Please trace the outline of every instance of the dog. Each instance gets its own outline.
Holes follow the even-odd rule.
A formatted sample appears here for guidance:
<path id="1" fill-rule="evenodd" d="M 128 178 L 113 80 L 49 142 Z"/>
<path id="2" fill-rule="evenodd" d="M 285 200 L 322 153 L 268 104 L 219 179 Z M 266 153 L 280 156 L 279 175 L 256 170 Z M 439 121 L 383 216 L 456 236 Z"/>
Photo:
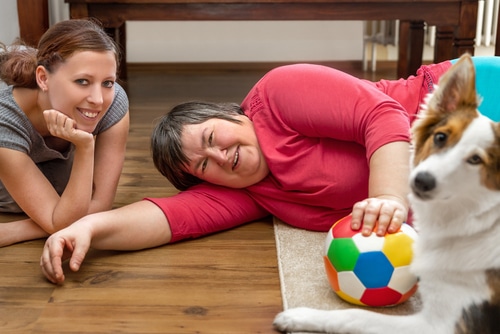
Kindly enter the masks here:
<path id="1" fill-rule="evenodd" d="M 335 333 L 413 334 L 482 333 L 500 333 L 500 125 L 481 115 L 478 110 L 479 99 L 475 86 L 475 70 L 471 55 L 463 55 L 442 77 L 432 93 L 424 101 L 419 118 L 412 125 L 412 139 L 411 170 L 409 179 L 411 190 L 409 197 L 414 217 L 414 226 L 418 232 L 411 269 L 419 277 L 418 289 L 422 302 L 422 309 L 415 314 L 398 316 L 377 313 L 366 309 L 320 310 L 305 308 L 289 309 L 277 315 L 274 322 L 275 329 L 288 332 L 301 331 Z"/>

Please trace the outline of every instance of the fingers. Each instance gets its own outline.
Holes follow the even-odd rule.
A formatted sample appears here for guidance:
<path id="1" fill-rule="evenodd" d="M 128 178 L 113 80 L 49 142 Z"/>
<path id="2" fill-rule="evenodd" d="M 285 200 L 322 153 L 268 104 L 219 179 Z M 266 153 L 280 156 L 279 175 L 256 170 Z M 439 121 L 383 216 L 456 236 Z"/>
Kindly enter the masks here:
<path id="1" fill-rule="evenodd" d="M 51 135 L 60 138 L 68 140 L 73 136 L 75 132 L 76 126 L 75 122 L 70 118 L 64 114 L 56 110 L 50 109 L 52 110 L 45 110 L 43 113 L 48 129 Z"/>
<path id="2" fill-rule="evenodd" d="M 43 249 L 42 254 L 40 261 L 41 270 L 47 279 L 51 282 L 56 284 L 64 282 L 65 277 L 62 268 L 63 255 L 66 247 L 66 243 L 63 238 L 59 238 L 49 237 L 46 242 Z"/>
<path id="3" fill-rule="evenodd" d="M 53 235 L 46 240 L 40 261 L 41 270 L 45 277 L 51 282 L 57 284 L 64 283 L 65 277 L 62 266 L 63 261 L 70 256 L 69 266 L 72 271 L 78 271 L 89 248 L 87 245 L 76 244 L 76 246 L 66 238 L 57 235 Z"/>
<path id="4" fill-rule="evenodd" d="M 67 116 L 60 112 L 56 110 L 51 109 L 49 110 L 45 110 L 43 113 L 47 126 L 52 135 L 56 135 L 59 131 L 63 130 L 66 131 L 74 129 L 74 121 Z"/>
<path id="5" fill-rule="evenodd" d="M 405 206 L 396 200 L 372 198 L 368 198 L 368 199 L 358 202 L 353 206 L 352 217 L 352 228 L 358 230 L 362 227 L 361 233 L 366 236 L 370 235 L 374 229 L 376 234 L 380 236 L 384 236 L 386 232 L 393 233 L 398 231 L 405 220 L 407 215 L 407 210 Z"/>
<path id="6" fill-rule="evenodd" d="M 74 120 L 63 113 L 53 109 L 44 110 L 43 114 L 48 129 L 51 135 L 71 142 L 76 145 L 91 145 L 93 142 L 93 134 L 85 131 L 78 129 L 77 124 Z"/>

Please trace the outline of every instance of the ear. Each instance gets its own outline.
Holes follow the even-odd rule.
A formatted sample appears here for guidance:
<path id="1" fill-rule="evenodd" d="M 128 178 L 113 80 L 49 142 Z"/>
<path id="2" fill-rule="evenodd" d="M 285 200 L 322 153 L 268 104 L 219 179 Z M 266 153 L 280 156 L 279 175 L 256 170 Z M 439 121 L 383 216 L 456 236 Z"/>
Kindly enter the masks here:
<path id="1" fill-rule="evenodd" d="M 42 91 L 47 91 L 48 87 L 48 72 L 47 70 L 44 66 L 38 65 L 35 72 L 36 76 L 36 80 L 38 85 Z"/>
<path id="2" fill-rule="evenodd" d="M 464 54 L 440 79 L 436 90 L 428 103 L 430 108 L 436 111 L 445 112 L 451 112 L 455 110 L 459 107 L 469 107 L 472 111 L 478 108 L 478 100 L 475 82 L 475 69 L 470 54 Z"/>

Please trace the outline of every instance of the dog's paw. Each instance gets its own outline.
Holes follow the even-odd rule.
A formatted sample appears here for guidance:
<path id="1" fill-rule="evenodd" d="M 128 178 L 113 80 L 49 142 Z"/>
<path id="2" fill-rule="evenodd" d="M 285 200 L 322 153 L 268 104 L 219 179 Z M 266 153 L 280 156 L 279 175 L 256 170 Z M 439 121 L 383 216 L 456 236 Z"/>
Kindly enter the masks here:
<path id="1" fill-rule="evenodd" d="M 273 323 L 274 327 L 283 332 L 294 331 L 316 331 L 319 329 L 315 320 L 317 316 L 320 311 L 308 308 L 302 307 L 300 308 L 295 308 L 289 309 L 278 314 L 275 318 Z"/>

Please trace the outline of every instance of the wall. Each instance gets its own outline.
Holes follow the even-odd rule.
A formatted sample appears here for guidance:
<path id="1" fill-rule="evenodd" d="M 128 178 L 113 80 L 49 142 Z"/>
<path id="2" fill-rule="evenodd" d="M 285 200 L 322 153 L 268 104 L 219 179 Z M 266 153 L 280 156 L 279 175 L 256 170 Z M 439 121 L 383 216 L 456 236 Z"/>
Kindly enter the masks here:
<path id="1" fill-rule="evenodd" d="M 127 22 L 128 62 L 238 62 L 283 61 L 359 60 L 362 58 L 363 42 L 363 26 L 361 21 L 260 21 L 174 22 L 133 22 Z"/>
<path id="2" fill-rule="evenodd" d="M 12 43 L 19 35 L 19 25 L 17 15 L 17 7 L 16 0 L 3 0 L 1 5 L 0 16 L 0 42 L 7 44 Z"/>
<path id="3" fill-rule="evenodd" d="M 361 21 L 225 21 L 211 22 L 207 21 L 171 22 L 158 21 L 152 22 L 135 21 L 127 23 L 128 62 L 240 62 L 349 60 L 360 60 L 362 56 L 363 25 Z M 0 41 L 10 43 L 19 35 L 16 0 L 2 0 L 2 9 L 0 13 Z M 68 5 L 62 0 L 49 0 L 50 23 L 68 18 Z"/>

